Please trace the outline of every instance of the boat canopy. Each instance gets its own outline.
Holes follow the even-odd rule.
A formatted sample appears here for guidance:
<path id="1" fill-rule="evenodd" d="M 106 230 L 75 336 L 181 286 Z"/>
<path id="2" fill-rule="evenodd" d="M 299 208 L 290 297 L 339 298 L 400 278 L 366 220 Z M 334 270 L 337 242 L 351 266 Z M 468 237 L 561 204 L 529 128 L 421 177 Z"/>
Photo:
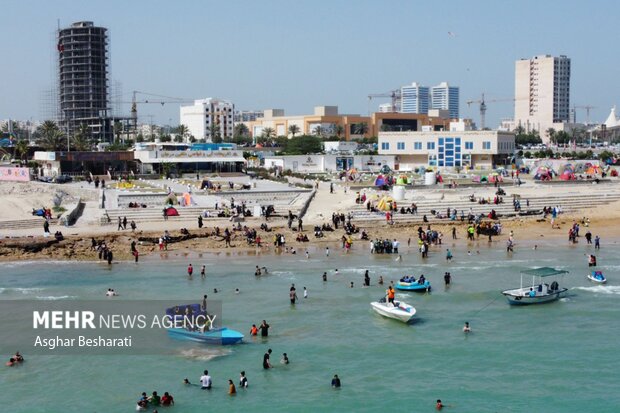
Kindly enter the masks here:
<path id="1" fill-rule="evenodd" d="M 554 275 L 566 274 L 569 272 L 565 270 L 561 270 L 550 267 L 541 267 L 522 271 L 522 274 L 533 275 L 531 276 L 541 277 L 556 276 Z"/>

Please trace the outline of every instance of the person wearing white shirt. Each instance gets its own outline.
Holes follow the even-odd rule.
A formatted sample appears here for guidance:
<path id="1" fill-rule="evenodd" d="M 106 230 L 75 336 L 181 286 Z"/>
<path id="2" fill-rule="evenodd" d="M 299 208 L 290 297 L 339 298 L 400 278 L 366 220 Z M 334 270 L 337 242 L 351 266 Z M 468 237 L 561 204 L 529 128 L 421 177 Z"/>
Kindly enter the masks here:
<path id="1" fill-rule="evenodd" d="M 208 374 L 208 370 L 204 370 L 204 374 L 200 377 L 201 387 L 203 389 L 211 389 L 212 384 L 212 380 L 210 375 Z"/>

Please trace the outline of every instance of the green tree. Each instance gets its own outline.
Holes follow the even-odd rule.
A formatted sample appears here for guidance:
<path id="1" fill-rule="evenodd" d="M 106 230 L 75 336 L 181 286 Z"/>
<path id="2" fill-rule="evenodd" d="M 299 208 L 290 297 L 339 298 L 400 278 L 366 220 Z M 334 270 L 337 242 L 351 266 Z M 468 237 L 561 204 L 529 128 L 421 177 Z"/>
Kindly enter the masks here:
<path id="1" fill-rule="evenodd" d="M 144 137 L 142 133 L 139 133 L 136 138 L 136 142 L 140 142 L 138 143 L 144 142 Z"/>
<path id="2" fill-rule="evenodd" d="M 283 153 L 291 155 L 300 155 L 321 153 L 323 148 L 322 141 L 319 137 L 310 135 L 301 135 L 284 141 Z"/>
<path id="3" fill-rule="evenodd" d="M 57 124 L 53 121 L 48 120 L 43 123 L 38 129 L 40 138 L 39 139 L 39 144 L 45 149 L 49 151 L 58 151 L 66 148 L 66 144 L 64 135 L 59 129 Z"/>
<path id="4" fill-rule="evenodd" d="M 176 142 L 184 142 L 189 133 L 189 130 L 187 126 L 183 124 L 181 124 L 176 128 L 176 132 L 175 130 L 177 136 L 180 137 L 180 140 L 175 139 Z"/>
<path id="5" fill-rule="evenodd" d="M 546 131 L 546 133 L 552 143 L 556 143 L 555 137 L 556 139 L 556 130 L 553 128 L 548 128 Z"/>
<path id="6" fill-rule="evenodd" d="M 116 138 L 115 138 L 117 142 L 121 142 L 121 137 L 123 130 L 123 126 L 121 122 L 117 120 L 113 122 L 113 128 L 114 134 Z"/>
<path id="7" fill-rule="evenodd" d="M 212 124 L 209 129 L 210 130 L 210 134 L 211 140 L 213 143 L 221 143 L 223 142 L 219 126 Z"/>
<path id="8" fill-rule="evenodd" d="M 183 138 L 182 136 L 177 134 L 174 138 L 174 142 L 181 143 L 183 142 Z"/>
<path id="9" fill-rule="evenodd" d="M 325 131 L 324 129 L 321 125 L 317 125 L 314 130 L 313 135 L 319 137 L 323 137 L 324 133 L 325 135 Z"/>
<path id="10" fill-rule="evenodd" d="M 292 135 L 293 139 L 294 138 L 296 134 L 300 132 L 300 127 L 294 124 L 288 127 L 288 133 Z"/>
<path id="11" fill-rule="evenodd" d="M 567 132 L 563 131 L 559 131 L 559 132 L 554 133 L 554 139 L 556 144 L 567 144 L 571 141 L 571 137 Z"/>
<path id="12" fill-rule="evenodd" d="M 90 132 L 90 128 L 85 124 L 81 124 L 78 128 L 76 132 L 75 132 L 71 141 L 71 145 L 73 150 L 80 151 L 87 151 L 92 148 L 91 143 Z"/>
<path id="13" fill-rule="evenodd" d="M 614 160 L 614 153 L 611 152 L 607 150 L 604 150 L 600 152 L 598 156 L 600 160 L 606 163 L 610 159 Z"/>
<path id="14" fill-rule="evenodd" d="M 369 131 L 368 124 L 365 122 L 355 123 L 353 130 L 354 130 L 354 134 L 359 135 L 365 136 L 368 132 Z"/>
<path id="15" fill-rule="evenodd" d="M 390 125 L 386 124 L 382 124 L 380 128 L 381 131 L 385 132 L 389 132 L 393 130 L 393 127 Z"/>
<path id="16" fill-rule="evenodd" d="M 273 128 L 267 127 L 262 130 L 261 136 L 269 140 L 274 137 L 275 137 L 275 131 Z"/>
<path id="17" fill-rule="evenodd" d="M 340 141 L 340 139 L 345 130 L 343 126 L 339 124 L 334 124 L 333 128 L 333 132 Z"/>
<path id="18" fill-rule="evenodd" d="M 233 127 L 233 139 L 238 138 L 245 138 L 249 136 L 249 128 L 243 123 L 239 123 Z"/>
<path id="19" fill-rule="evenodd" d="M 168 133 L 167 135 L 161 134 L 159 137 L 160 142 L 171 142 L 171 137 Z"/>
<path id="20" fill-rule="evenodd" d="M 19 161 L 24 161 L 29 149 L 29 143 L 28 141 L 24 139 L 20 139 L 15 142 L 14 147 L 14 153 L 13 158 L 21 160 Z"/>

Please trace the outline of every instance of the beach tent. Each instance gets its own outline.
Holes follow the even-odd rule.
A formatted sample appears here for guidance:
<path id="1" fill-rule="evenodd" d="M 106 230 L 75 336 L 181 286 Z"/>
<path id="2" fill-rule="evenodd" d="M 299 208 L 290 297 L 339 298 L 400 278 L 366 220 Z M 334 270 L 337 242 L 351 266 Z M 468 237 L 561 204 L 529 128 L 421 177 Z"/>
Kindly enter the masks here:
<path id="1" fill-rule="evenodd" d="M 600 174 L 600 167 L 597 165 L 592 165 L 584 172 L 589 175 L 593 175 Z"/>
<path id="2" fill-rule="evenodd" d="M 385 177 L 381 174 L 377 176 L 377 177 L 374 184 L 376 186 L 383 186 L 387 185 L 387 181 Z"/>
<path id="3" fill-rule="evenodd" d="M 488 182 L 492 183 L 497 182 L 503 182 L 503 178 L 499 173 L 495 172 L 491 173 L 490 173 L 488 178 Z"/>
<path id="4" fill-rule="evenodd" d="M 545 166 L 540 166 L 536 171 L 534 178 L 536 180 L 541 180 L 543 181 L 552 179 L 552 170 Z"/>
<path id="5" fill-rule="evenodd" d="M 165 215 L 168 216 L 179 216 L 179 214 L 177 210 L 173 207 L 169 207 L 165 208 Z"/>
<path id="6" fill-rule="evenodd" d="M 389 196 L 385 196 L 381 198 L 377 204 L 377 209 L 384 211 L 390 210 L 391 206 L 394 201 L 395 200 L 391 197 Z"/>

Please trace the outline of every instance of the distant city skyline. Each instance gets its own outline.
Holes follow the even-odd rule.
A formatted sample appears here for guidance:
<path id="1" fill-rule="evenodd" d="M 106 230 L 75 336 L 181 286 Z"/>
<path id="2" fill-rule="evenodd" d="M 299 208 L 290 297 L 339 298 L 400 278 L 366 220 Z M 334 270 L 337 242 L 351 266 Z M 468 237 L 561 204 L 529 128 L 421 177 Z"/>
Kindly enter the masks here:
<path id="1" fill-rule="evenodd" d="M 3 5 L 5 34 L 0 41 L 5 55 L 0 70 L 3 98 L 0 102 L 0 118 L 45 120 L 40 115 L 42 92 L 54 85 L 54 61 L 56 54 L 55 30 L 77 21 L 91 21 L 108 29 L 110 37 L 111 80 L 122 82 L 124 103 L 130 101 L 133 89 L 191 100 L 213 97 L 231 100 L 239 110 L 285 109 L 287 114 L 310 114 L 314 106 L 338 105 L 342 113 L 368 114 L 368 94 L 387 92 L 421 79 L 430 86 L 445 81 L 460 87 L 460 116 L 479 122 L 478 105 L 468 106 L 465 101 L 479 99 L 483 92 L 487 100 L 514 97 L 515 60 L 543 54 L 566 55 L 571 59 L 571 107 L 591 105 L 590 121 L 603 122 L 613 105 L 619 104 L 617 72 L 620 56 L 613 52 L 617 38 L 614 27 L 620 13 L 615 2 L 608 0 L 594 2 L 562 1 L 535 2 L 451 1 L 437 3 L 359 1 L 354 3 L 336 0 L 318 8 L 316 1 L 298 1 L 294 6 L 282 0 L 257 3 L 249 1 L 221 2 L 186 1 L 181 4 L 165 2 L 125 2 L 114 0 L 103 3 L 42 1 L 8 2 Z M 179 104 L 153 105 L 138 106 L 139 121 L 175 125 L 179 120 Z M 514 117 L 513 102 L 488 103 L 487 126 L 496 128 L 501 118 Z M 370 111 L 378 111 L 379 104 L 389 102 L 387 98 L 370 101 Z M 585 121 L 585 111 L 577 108 L 577 121 Z M 123 113 L 129 115 L 129 104 L 123 104 Z"/>

